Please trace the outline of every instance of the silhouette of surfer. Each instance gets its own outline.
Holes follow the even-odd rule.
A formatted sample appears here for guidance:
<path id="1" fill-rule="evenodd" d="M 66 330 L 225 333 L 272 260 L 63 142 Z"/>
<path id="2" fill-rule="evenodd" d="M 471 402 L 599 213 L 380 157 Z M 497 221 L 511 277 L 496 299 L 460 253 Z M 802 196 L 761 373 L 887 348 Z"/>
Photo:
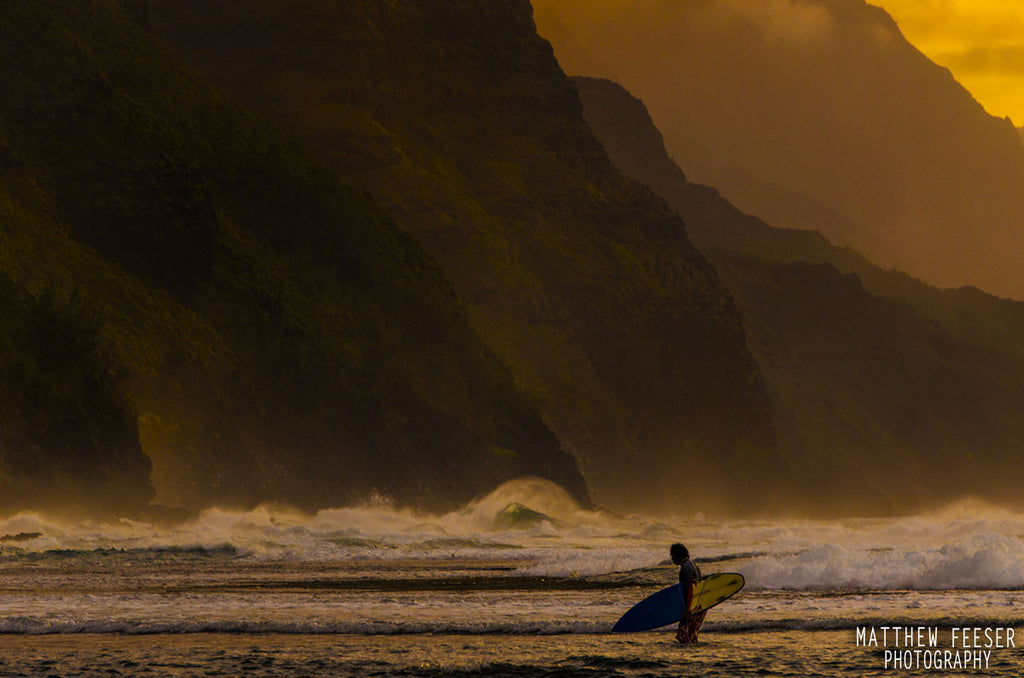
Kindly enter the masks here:
<path id="1" fill-rule="evenodd" d="M 693 584 L 701 575 L 700 569 L 690 558 L 687 547 L 679 542 L 670 546 L 670 555 L 673 563 L 680 567 L 679 580 L 682 589 L 684 600 L 684 617 L 680 620 L 676 637 L 677 641 L 681 644 L 690 644 L 698 642 L 698 632 L 706 614 L 706 610 L 693 614 L 689 611 L 693 596 Z"/>

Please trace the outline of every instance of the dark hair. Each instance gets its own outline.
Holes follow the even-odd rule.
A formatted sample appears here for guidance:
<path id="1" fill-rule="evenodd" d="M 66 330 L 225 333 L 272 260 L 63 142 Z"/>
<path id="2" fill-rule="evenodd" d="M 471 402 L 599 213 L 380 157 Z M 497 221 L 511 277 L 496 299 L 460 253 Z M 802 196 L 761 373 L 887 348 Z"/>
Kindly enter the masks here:
<path id="1" fill-rule="evenodd" d="M 670 548 L 670 555 L 673 560 L 678 559 L 684 560 L 689 559 L 689 553 L 687 547 L 680 543 L 673 543 Z"/>

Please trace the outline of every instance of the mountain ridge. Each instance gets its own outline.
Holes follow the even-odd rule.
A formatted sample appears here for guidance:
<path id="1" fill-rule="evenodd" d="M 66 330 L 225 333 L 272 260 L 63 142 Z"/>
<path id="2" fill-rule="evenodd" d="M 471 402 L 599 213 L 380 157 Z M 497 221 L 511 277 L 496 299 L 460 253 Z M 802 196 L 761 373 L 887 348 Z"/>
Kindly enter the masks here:
<path id="1" fill-rule="evenodd" d="M 972 285 L 1003 297 L 1024 298 L 1024 278 L 1017 263 L 1024 249 L 1024 147 L 1010 122 L 989 115 L 946 70 L 934 64 L 905 40 L 894 21 L 881 9 L 859 0 L 825 0 L 767 5 L 709 0 L 690 2 L 627 3 L 536 0 L 540 31 L 553 42 L 563 66 L 577 75 L 613 77 L 646 102 L 667 138 L 667 145 L 697 182 L 716 185 L 731 202 L 780 226 L 821 231 L 834 242 L 853 246 L 886 268 L 895 267 L 936 286 L 949 287 Z M 822 219 L 820 213 L 800 207 L 807 201 L 826 207 L 839 218 Z M 597 44 L 604 59 L 590 63 L 582 50 L 594 55 Z"/>
<path id="2" fill-rule="evenodd" d="M 834 245 L 818 231 L 778 228 L 756 216 L 744 213 L 724 199 L 717 188 L 691 182 L 669 154 L 663 139 L 645 105 L 617 84 L 597 78 L 575 77 L 574 81 L 585 93 L 588 104 L 588 120 L 593 128 L 603 130 L 606 148 L 613 148 L 618 163 L 664 198 L 682 215 L 689 215 L 688 231 L 705 253 L 719 251 L 735 256 L 772 257 L 776 260 L 831 264 L 843 273 L 855 273 L 873 294 L 911 305 L 929 319 L 940 324 L 961 342 L 1024 358 L 1024 302 L 997 297 L 970 286 L 951 289 L 935 288 L 904 272 L 875 265 L 853 248 Z M 615 117 L 603 120 L 594 116 L 609 114 L 616 116 L 628 115 L 634 130 L 631 139 L 622 133 L 623 122 Z"/>
<path id="3" fill-rule="evenodd" d="M 695 243 L 708 255 L 732 291 L 743 314 L 750 346 L 764 373 L 782 450 L 816 516 L 828 505 L 840 513 L 903 513 L 917 511 L 972 493 L 1002 501 L 1015 502 L 1009 480 L 1021 470 L 1015 450 L 1023 430 L 1015 414 L 1024 403 L 1024 358 L 1018 348 L 1024 304 L 995 298 L 975 290 L 937 290 L 896 271 L 883 271 L 849 248 L 838 248 L 817 232 L 777 229 L 733 207 L 713 188 L 691 183 L 670 157 L 644 104 L 616 83 L 592 78 L 575 78 L 589 123 L 618 165 L 648 185 L 683 216 Z"/>

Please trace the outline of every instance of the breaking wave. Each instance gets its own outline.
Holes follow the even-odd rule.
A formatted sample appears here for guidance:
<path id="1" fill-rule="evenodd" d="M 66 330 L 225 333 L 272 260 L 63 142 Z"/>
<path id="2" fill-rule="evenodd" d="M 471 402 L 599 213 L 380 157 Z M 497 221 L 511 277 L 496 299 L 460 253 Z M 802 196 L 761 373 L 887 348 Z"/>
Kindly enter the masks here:
<path id="1" fill-rule="evenodd" d="M 257 562 L 335 562 L 501 560 L 509 576 L 579 578 L 648 586 L 672 580 L 673 569 L 667 558 L 668 544 L 684 541 L 705 571 L 737 571 L 745 574 L 748 590 L 932 590 L 1024 588 L 1024 516 L 978 503 L 960 503 L 937 513 L 903 518 L 817 521 L 805 520 L 715 521 L 702 517 L 667 519 L 584 510 L 562 488 L 545 480 L 527 478 L 509 482 L 457 511 L 437 516 L 380 504 L 323 510 L 311 516 L 285 507 L 262 506 L 246 512 L 212 508 L 172 527 L 125 519 L 112 523 L 65 524 L 37 513 L 23 513 L 0 521 L 0 562 L 57 560 L 81 557 L 142 561 L 242 559 Z"/>

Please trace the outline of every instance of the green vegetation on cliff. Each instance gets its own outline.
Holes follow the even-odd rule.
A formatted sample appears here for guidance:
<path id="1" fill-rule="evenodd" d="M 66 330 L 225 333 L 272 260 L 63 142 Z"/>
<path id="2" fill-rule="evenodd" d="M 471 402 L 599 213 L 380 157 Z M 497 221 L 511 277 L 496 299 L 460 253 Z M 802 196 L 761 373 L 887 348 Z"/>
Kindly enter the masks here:
<path id="1" fill-rule="evenodd" d="M 131 14 L 113 0 L 41 3 L 5 2 L 0 25 L 0 197 L 0 267 L 24 290 L 77 296 L 105 312 L 102 333 L 128 371 L 127 389 L 139 416 L 143 447 L 152 460 L 158 501 L 189 506 L 280 501 L 310 508 L 356 500 L 374 494 L 428 507 L 452 507 L 508 478 L 533 473 L 560 482 L 584 502 L 588 497 L 574 463 L 515 386 L 509 372 L 470 328 L 446 279 L 432 259 L 365 194 L 344 186 L 298 143 L 229 101 L 180 64 L 132 19 L 146 14 L 143 4 L 130 3 Z"/>
<path id="2" fill-rule="evenodd" d="M 231 93 L 302 137 L 343 179 L 382 197 L 389 212 L 437 258 L 467 309 L 471 323 L 512 368 L 516 379 L 539 401 L 547 422 L 579 455 L 596 500 L 621 507 L 684 510 L 754 507 L 765 501 L 765 468 L 772 476 L 777 466 L 763 383 L 747 348 L 736 308 L 711 267 L 689 242 L 681 221 L 647 190 L 617 172 L 587 127 L 574 87 L 557 65 L 549 44 L 537 36 L 528 0 L 311 0 L 300 7 L 282 0 L 150 0 L 142 20 L 194 66 Z"/>
<path id="3" fill-rule="evenodd" d="M 38 300 L 17 287 L 8 276 L 0 272 L 0 498 L 0 507 L 16 506 L 65 511 L 88 511 L 108 515 L 136 511 L 151 499 L 150 463 L 141 450 L 133 411 L 122 388 L 122 375 L 99 333 L 100 319 L 75 298 L 59 301 L 51 296 Z"/>

